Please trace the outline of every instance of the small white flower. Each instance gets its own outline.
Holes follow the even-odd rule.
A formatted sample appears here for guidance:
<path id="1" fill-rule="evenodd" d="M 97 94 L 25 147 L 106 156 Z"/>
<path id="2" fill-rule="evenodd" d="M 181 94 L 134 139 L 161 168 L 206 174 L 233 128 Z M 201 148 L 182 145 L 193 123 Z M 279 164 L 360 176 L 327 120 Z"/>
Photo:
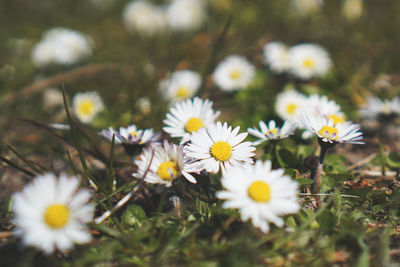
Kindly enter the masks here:
<path id="1" fill-rule="evenodd" d="M 329 55 L 324 48 L 318 45 L 305 43 L 307 44 L 302 44 L 291 47 L 289 51 L 289 55 L 291 63 L 291 67 L 290 71 L 296 78 L 307 80 L 316 77 L 320 77 L 326 74 L 329 70 L 332 64 Z"/>
<path id="2" fill-rule="evenodd" d="M 133 32 L 137 32 L 140 34 L 148 36 L 153 36 L 157 34 L 166 30 L 168 22 L 166 16 L 164 9 L 156 6 L 149 2 L 145 1 L 138 0 L 136 1 L 132 1 L 128 3 L 124 10 L 123 15 L 123 20 L 124 24 L 128 31 Z"/>
<path id="3" fill-rule="evenodd" d="M 288 71 L 290 67 L 290 64 L 289 51 L 287 46 L 280 42 L 271 42 L 266 44 L 263 48 L 265 61 L 268 65 L 270 69 L 274 72 L 279 74 Z"/>
<path id="4" fill-rule="evenodd" d="M 39 43 L 34 46 L 31 55 L 34 64 L 39 67 L 45 67 L 51 64 L 56 64 L 69 65 L 74 64 L 92 53 L 91 40 L 87 37 L 79 32 L 63 28 L 53 28 L 45 33 Z"/>
<path id="5" fill-rule="evenodd" d="M 108 130 L 101 130 L 100 135 L 104 137 L 111 142 L 114 134 L 114 142 L 118 144 L 133 144 L 146 145 L 146 144 L 158 141 L 161 137 L 159 133 L 154 133 L 153 129 L 149 129 L 141 130 L 136 127 L 137 126 L 133 124 L 127 127 L 120 127 L 118 131 L 114 130 L 111 126 Z"/>
<path id="6" fill-rule="evenodd" d="M 210 125 L 214 123 L 215 119 L 219 116 L 220 112 L 218 111 L 215 112 L 212 108 L 212 101 L 208 100 L 203 100 L 197 97 L 193 99 L 188 99 L 184 101 L 177 103 L 171 108 L 170 113 L 166 114 L 167 118 L 163 122 L 168 126 L 163 128 L 164 131 L 174 137 L 182 138 L 181 143 L 187 142 L 190 138 L 193 133 L 204 127 L 208 127 Z"/>
<path id="7" fill-rule="evenodd" d="M 240 128 L 239 126 L 232 130 L 232 127 L 225 122 L 222 126 L 221 122 L 216 123 L 211 125 L 206 128 L 202 128 L 198 131 L 192 134 L 190 141 L 185 147 L 188 152 L 188 156 L 193 158 L 201 163 L 208 172 L 216 173 L 220 170 L 223 172 L 235 166 L 241 166 L 245 163 L 253 163 L 252 157 L 255 155 L 255 147 L 253 147 L 251 142 L 243 142 L 248 133 L 242 133 L 238 134 Z"/>
<path id="8" fill-rule="evenodd" d="M 198 29 L 201 26 L 205 19 L 206 15 L 204 3 L 202 0 L 173 0 L 167 8 L 167 14 L 168 20 L 172 30 L 177 31 L 190 31 Z"/>
<path id="9" fill-rule="evenodd" d="M 323 0 L 292 0 L 291 2 L 293 7 L 295 10 L 299 15 L 308 16 L 315 14 L 322 8 Z"/>
<path id="10" fill-rule="evenodd" d="M 158 184 L 162 184 L 168 187 L 172 186 L 173 181 L 183 175 L 190 183 L 197 183 L 196 179 L 189 173 L 198 173 L 203 169 L 200 164 L 187 157 L 187 156 L 183 149 L 183 146 L 178 146 L 172 143 L 164 141 L 163 145 L 153 145 L 145 149 L 135 162 L 138 168 L 137 172 L 132 175 L 138 179 L 144 177 L 144 181 L 148 183 Z"/>
<path id="11" fill-rule="evenodd" d="M 315 94 L 307 97 L 307 103 L 306 107 L 310 109 L 310 112 L 314 112 L 316 114 L 323 115 L 327 116 L 341 113 L 341 107 L 335 101 L 331 100 L 328 99 L 327 96 L 324 95 L 320 96 Z"/>
<path id="12" fill-rule="evenodd" d="M 34 246 L 48 254 L 52 253 L 56 249 L 64 252 L 72 248 L 74 243 L 86 243 L 90 241 L 91 237 L 84 225 L 93 219 L 94 206 L 88 203 L 91 197 L 91 195 L 88 190 L 78 190 L 79 182 L 77 178 L 73 177 L 69 178 L 63 174 L 58 180 L 53 173 L 47 173 L 36 177 L 33 182 L 25 187 L 22 192 L 15 193 L 13 197 L 13 210 L 15 214 L 16 233 L 21 237 L 25 245 Z"/>
<path id="13" fill-rule="evenodd" d="M 284 169 L 271 170 L 271 161 L 268 160 L 263 163 L 260 159 L 253 165 L 247 165 L 244 167 L 233 167 L 224 174 L 221 180 L 222 185 L 226 191 L 217 192 L 216 196 L 221 199 L 227 200 L 223 203 L 223 208 L 231 208 L 238 209 L 241 215 L 242 222 L 251 219 L 253 225 L 265 233 L 269 232 L 269 221 L 280 227 L 284 226 L 284 221 L 279 217 L 291 213 L 296 213 L 300 208 L 297 197 L 298 189 L 298 184 L 290 178 L 284 174 Z"/>
<path id="14" fill-rule="evenodd" d="M 94 91 L 90 92 L 83 92 L 75 94 L 72 101 L 74 113 L 81 122 L 87 124 L 92 122 L 97 114 L 103 110 L 104 108 L 102 100 L 100 96 L 97 92 Z"/>
<path id="15" fill-rule="evenodd" d="M 300 118 L 302 124 L 305 128 L 313 133 L 321 140 L 324 142 L 335 143 L 342 143 L 361 144 L 365 143 L 361 141 L 362 139 L 362 132 L 360 132 L 360 125 L 354 124 L 350 121 L 341 122 L 337 124 L 334 124 L 334 120 L 320 115 L 303 114 Z"/>
<path id="16" fill-rule="evenodd" d="M 283 92 L 278 95 L 276 102 L 275 109 L 278 115 L 283 119 L 297 124 L 297 121 L 302 111 L 306 108 L 307 102 L 307 98 L 302 94 L 292 89 Z"/>
<path id="17" fill-rule="evenodd" d="M 376 97 L 368 97 L 367 102 L 364 106 L 360 111 L 361 115 L 367 119 L 372 119 L 372 120 L 376 119 L 380 116 L 387 116 L 396 115 L 394 114 L 400 115 L 400 98 L 396 97 L 391 100 L 382 100 Z"/>
<path id="18" fill-rule="evenodd" d="M 219 64 L 215 70 L 213 75 L 214 81 L 218 87 L 225 91 L 232 91 L 242 89 L 246 89 L 251 83 L 255 75 L 255 67 L 244 58 L 244 57 L 236 55 L 231 55 L 221 62 Z"/>
<path id="19" fill-rule="evenodd" d="M 172 73 L 171 77 L 162 81 L 161 82 L 159 87 L 161 91 L 164 95 L 167 100 L 174 102 L 181 101 L 188 98 L 192 98 L 196 93 L 200 87 L 201 83 L 201 76 L 196 72 L 188 70 L 179 70 Z"/>
<path id="20" fill-rule="evenodd" d="M 357 19 L 360 18 L 363 13 L 363 0 L 344 0 L 344 2 L 342 8 L 342 13 L 348 20 L 352 21 Z"/>
<path id="21" fill-rule="evenodd" d="M 288 137 L 288 136 L 293 134 L 296 127 L 295 125 L 289 122 L 285 122 L 281 128 L 277 127 L 275 122 L 274 120 L 270 120 L 267 127 L 266 122 L 260 121 L 259 124 L 261 130 L 255 129 L 257 128 L 248 128 L 248 132 L 252 135 L 256 137 L 261 138 L 252 144 L 257 145 L 258 145 L 265 141 L 270 140 L 278 140 L 283 139 Z"/>

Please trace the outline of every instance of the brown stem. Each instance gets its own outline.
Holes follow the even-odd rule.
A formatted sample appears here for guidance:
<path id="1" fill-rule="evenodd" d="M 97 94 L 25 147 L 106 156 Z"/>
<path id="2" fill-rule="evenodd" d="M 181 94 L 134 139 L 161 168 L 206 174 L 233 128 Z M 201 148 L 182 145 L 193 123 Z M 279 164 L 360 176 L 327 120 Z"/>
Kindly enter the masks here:
<path id="1" fill-rule="evenodd" d="M 315 198 L 316 200 L 316 204 L 317 208 L 320 208 L 321 204 L 321 201 L 319 193 L 320 193 L 320 179 L 322 171 L 323 164 L 319 162 L 316 169 L 315 174 L 315 183 L 314 194 L 316 194 Z"/>

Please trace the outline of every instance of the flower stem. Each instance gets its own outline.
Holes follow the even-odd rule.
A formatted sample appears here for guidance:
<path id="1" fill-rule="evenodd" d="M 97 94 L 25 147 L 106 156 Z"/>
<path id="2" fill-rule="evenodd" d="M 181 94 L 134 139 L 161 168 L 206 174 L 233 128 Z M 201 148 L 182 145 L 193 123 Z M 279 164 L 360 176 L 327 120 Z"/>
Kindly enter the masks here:
<path id="1" fill-rule="evenodd" d="M 321 199 L 319 194 L 320 192 L 320 185 L 321 175 L 323 167 L 323 163 L 325 158 L 325 156 L 329 148 L 333 147 L 336 143 L 331 143 L 323 142 L 323 141 L 319 139 L 319 144 L 321 148 L 320 153 L 319 160 L 314 172 L 314 179 L 315 183 L 314 192 L 316 194 L 315 198 L 316 200 L 316 204 L 317 208 L 320 208 L 321 204 Z"/>

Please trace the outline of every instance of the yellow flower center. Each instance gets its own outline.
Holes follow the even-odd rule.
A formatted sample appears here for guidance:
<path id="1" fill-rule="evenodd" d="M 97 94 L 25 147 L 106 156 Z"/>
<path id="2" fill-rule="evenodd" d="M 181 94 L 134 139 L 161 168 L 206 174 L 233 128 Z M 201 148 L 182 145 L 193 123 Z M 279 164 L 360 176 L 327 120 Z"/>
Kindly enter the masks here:
<path id="1" fill-rule="evenodd" d="M 289 103 L 291 104 L 287 105 L 287 111 L 290 115 L 294 115 L 296 110 L 298 107 L 299 106 L 293 103 Z"/>
<path id="2" fill-rule="evenodd" d="M 231 79 L 235 80 L 239 78 L 240 78 L 241 74 L 241 71 L 237 70 L 235 70 L 231 72 L 230 75 Z"/>
<path id="3" fill-rule="evenodd" d="M 211 147 L 210 151 L 212 156 L 217 160 L 222 161 L 226 161 L 230 159 L 232 152 L 232 146 L 228 143 L 224 141 L 217 141 L 219 142 L 215 142 Z"/>
<path id="4" fill-rule="evenodd" d="M 338 132 L 337 128 L 329 126 L 323 126 L 321 130 L 319 132 L 320 135 L 330 140 L 336 140 L 338 137 Z"/>
<path id="5" fill-rule="evenodd" d="M 308 58 L 304 60 L 303 63 L 304 67 L 309 68 L 313 68 L 315 65 L 315 60 L 311 58 Z"/>
<path id="6" fill-rule="evenodd" d="M 81 114 L 88 115 L 92 114 L 94 110 L 94 105 L 93 101 L 87 100 L 81 102 L 78 108 L 78 110 Z"/>
<path id="7" fill-rule="evenodd" d="M 266 183 L 262 181 L 256 181 L 252 183 L 248 189 L 248 194 L 250 198 L 257 202 L 267 202 L 269 201 L 271 197 L 270 186 Z"/>
<path id="8" fill-rule="evenodd" d="M 278 131 L 278 129 L 274 128 L 276 129 L 271 129 L 266 132 L 265 131 L 265 135 L 269 136 L 272 135 L 276 135 Z"/>
<path id="9" fill-rule="evenodd" d="M 44 216 L 44 220 L 49 227 L 54 228 L 61 228 L 65 226 L 68 222 L 69 218 L 69 210 L 67 206 L 60 204 L 55 204 L 48 206 L 48 207 L 45 212 Z"/>
<path id="10" fill-rule="evenodd" d="M 187 98 L 189 94 L 189 92 L 188 88 L 184 86 L 180 86 L 177 91 L 176 96 L 179 98 L 184 99 L 182 98 Z"/>
<path id="11" fill-rule="evenodd" d="M 139 136 L 138 132 L 134 131 L 128 134 L 131 135 L 129 136 L 135 137 Z"/>
<path id="12" fill-rule="evenodd" d="M 190 118 L 186 123 L 185 127 L 186 131 L 190 133 L 198 131 L 200 128 L 204 127 L 204 125 L 201 119 L 194 117 L 192 118 Z"/>
<path id="13" fill-rule="evenodd" d="M 327 116 L 328 119 L 332 119 L 334 124 L 335 125 L 339 123 L 341 123 L 345 122 L 345 119 L 335 114 L 334 114 Z"/>
<path id="14" fill-rule="evenodd" d="M 159 166 L 156 173 L 161 179 L 165 181 L 169 181 L 177 176 L 177 167 L 175 163 L 171 161 L 167 161 L 163 163 L 159 165 Z"/>

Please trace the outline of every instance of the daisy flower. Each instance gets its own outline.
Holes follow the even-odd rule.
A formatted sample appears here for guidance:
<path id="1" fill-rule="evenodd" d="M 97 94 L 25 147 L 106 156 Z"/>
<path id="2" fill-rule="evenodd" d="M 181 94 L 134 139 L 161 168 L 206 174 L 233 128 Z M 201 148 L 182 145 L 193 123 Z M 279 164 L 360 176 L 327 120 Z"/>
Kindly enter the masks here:
<path id="1" fill-rule="evenodd" d="M 307 107 L 311 109 L 309 110 L 313 112 L 316 114 L 324 115 L 328 116 L 334 114 L 339 114 L 341 109 L 340 105 L 338 105 L 335 101 L 331 100 L 329 100 L 327 96 L 324 95 L 320 96 L 316 94 L 312 95 L 307 97 Z"/>
<path id="2" fill-rule="evenodd" d="M 255 67 L 244 58 L 244 57 L 236 55 L 231 55 L 221 62 L 219 64 L 215 70 L 213 75 L 214 81 L 222 90 L 227 91 L 232 91 L 242 89 L 246 89 L 250 84 L 252 82 L 255 75 Z"/>
<path id="3" fill-rule="evenodd" d="M 202 0 L 173 0 L 169 5 L 166 10 L 167 16 L 171 29 L 175 31 L 190 31 L 198 29 L 201 26 L 205 19 L 206 15 L 204 3 Z"/>
<path id="4" fill-rule="evenodd" d="M 304 16 L 309 16 L 315 14 L 321 10 L 323 2 L 323 0 L 292 0 L 291 2 L 292 6 L 297 13 L 298 14 Z"/>
<path id="5" fill-rule="evenodd" d="M 77 178 L 61 175 L 59 179 L 52 173 L 36 176 L 33 182 L 25 187 L 22 192 L 15 193 L 13 197 L 13 210 L 15 214 L 16 234 L 22 237 L 24 245 L 34 246 L 48 254 L 57 249 L 64 252 L 72 248 L 74 243 L 82 244 L 90 241 L 91 237 L 84 225 L 93 219 L 94 206 L 89 202 L 91 195 L 88 190 L 78 190 L 79 182 Z"/>
<path id="6" fill-rule="evenodd" d="M 368 97 L 367 102 L 364 106 L 360 111 L 361 115 L 366 118 L 369 119 L 376 119 L 381 116 L 384 117 L 389 117 L 393 115 L 399 115 L 400 113 L 400 98 L 396 97 L 392 100 L 382 100 L 376 97 Z"/>
<path id="7" fill-rule="evenodd" d="M 135 162 L 138 168 L 137 172 L 132 175 L 137 178 L 144 177 L 144 181 L 148 183 L 158 184 L 162 184 L 167 187 L 171 187 L 174 180 L 182 176 L 192 183 L 197 183 L 196 179 L 189 173 L 199 173 L 203 169 L 199 163 L 195 162 L 186 155 L 183 149 L 183 146 L 178 146 L 172 143 L 168 143 L 168 141 L 164 141 L 163 145 L 154 145 L 145 149 Z M 148 169 L 147 175 L 145 174 Z"/>
<path id="8" fill-rule="evenodd" d="M 332 64 L 329 55 L 324 48 L 318 45 L 305 43 L 306 44 L 301 44 L 291 47 L 289 51 L 290 63 L 291 66 L 290 69 L 291 74 L 300 79 L 307 80 L 316 77 L 320 77 L 326 74 L 329 70 Z"/>
<path id="9" fill-rule="evenodd" d="M 168 126 L 162 129 L 172 137 L 182 138 L 181 143 L 189 141 L 191 135 L 195 132 L 202 128 L 214 123 L 215 119 L 219 116 L 220 112 L 218 111 L 215 112 L 212 108 L 212 101 L 208 100 L 203 100 L 197 97 L 193 98 L 195 99 L 190 99 L 177 103 L 171 108 L 170 112 L 165 116 L 167 117 L 163 122 Z"/>
<path id="10" fill-rule="evenodd" d="M 276 126 L 276 122 L 274 120 L 270 120 L 267 127 L 265 122 L 261 121 L 259 122 L 260 130 L 259 130 L 255 128 L 248 128 L 248 132 L 252 135 L 256 137 L 261 138 L 252 144 L 257 145 L 258 145 L 265 141 L 270 140 L 278 140 L 286 138 L 294 133 L 294 130 L 297 128 L 292 123 L 288 122 L 284 122 L 283 126 L 280 128 Z"/>
<path id="11" fill-rule="evenodd" d="M 198 131 L 193 133 L 190 140 L 191 142 L 185 146 L 189 156 L 202 163 L 207 172 L 216 173 L 220 170 L 225 171 L 235 166 L 241 166 L 245 163 L 253 163 L 252 157 L 255 155 L 255 147 L 253 147 L 251 142 L 243 142 L 248 133 L 239 133 L 240 128 L 239 126 L 232 130 L 232 127 L 225 122 L 222 126 L 221 122 L 211 125 L 206 128 L 202 128 Z"/>
<path id="12" fill-rule="evenodd" d="M 363 0 L 345 0 L 342 6 L 342 13 L 346 19 L 347 18 L 350 22 L 351 21 L 355 20 L 361 17 L 363 13 Z"/>
<path id="13" fill-rule="evenodd" d="M 153 36 L 157 34 L 166 30 L 168 23 L 166 15 L 164 9 L 158 7 L 147 1 L 137 0 L 139 1 L 132 1 L 126 5 L 123 14 L 123 22 L 128 31 L 132 32 L 136 32 L 143 35 L 149 36 Z"/>
<path id="14" fill-rule="evenodd" d="M 101 130 L 100 135 L 104 137 L 110 141 L 112 141 L 113 135 L 115 135 L 115 143 L 119 144 L 123 143 L 132 144 L 138 144 L 142 145 L 158 141 L 161 138 L 160 133 L 154 133 L 153 129 L 149 129 L 141 130 L 137 128 L 135 124 L 133 124 L 127 127 L 120 127 L 118 131 L 114 130 L 111 126 L 108 130 Z"/>
<path id="15" fill-rule="evenodd" d="M 264 59 L 266 63 L 272 71 L 279 74 L 288 71 L 290 67 L 290 60 L 289 56 L 288 47 L 282 43 L 280 42 L 271 42 L 264 45 L 263 49 L 264 55 Z"/>
<path id="16" fill-rule="evenodd" d="M 333 119 L 330 119 L 325 116 L 317 115 L 303 114 L 300 118 L 302 124 L 307 129 L 312 132 L 318 137 L 320 141 L 333 144 L 340 143 L 363 144 L 362 139 L 362 132 L 360 132 L 360 125 L 347 121 L 335 124 Z"/>
<path id="17" fill-rule="evenodd" d="M 31 55 L 32 60 L 35 65 L 39 67 L 45 67 L 52 64 L 71 65 L 92 54 L 92 44 L 89 38 L 81 33 L 69 29 L 61 28 L 53 28 L 45 33 L 39 43 L 34 46 Z"/>
<path id="18" fill-rule="evenodd" d="M 269 221 L 280 227 L 284 226 L 284 222 L 281 216 L 291 213 L 296 213 L 299 209 L 297 194 L 298 192 L 298 184 L 283 173 L 284 169 L 271 170 L 271 161 L 268 160 L 263 163 L 260 159 L 253 165 L 247 165 L 244 167 L 235 166 L 226 172 L 221 179 L 222 186 L 226 190 L 217 192 L 216 195 L 219 199 L 227 200 L 223 203 L 223 208 L 231 208 L 238 209 L 241 215 L 242 222 L 250 219 L 253 225 L 265 233 L 269 232 Z"/>
<path id="19" fill-rule="evenodd" d="M 173 72 L 169 79 L 164 79 L 166 80 L 161 81 L 159 88 L 164 95 L 167 100 L 174 102 L 181 101 L 188 98 L 192 98 L 196 93 L 200 87 L 201 83 L 201 76 L 196 72 L 188 70 L 181 70 Z"/>
<path id="20" fill-rule="evenodd" d="M 292 89 L 283 92 L 278 95 L 276 102 L 275 109 L 278 115 L 283 119 L 289 121 L 293 123 L 297 122 L 298 119 L 302 111 L 306 108 L 307 104 L 307 98 L 302 94 Z"/>
<path id="21" fill-rule="evenodd" d="M 81 122 L 87 124 L 92 122 L 97 114 L 103 110 L 104 108 L 102 100 L 100 96 L 97 92 L 93 91 L 91 92 L 83 92 L 75 94 L 72 101 L 73 107 L 73 112 Z"/>

